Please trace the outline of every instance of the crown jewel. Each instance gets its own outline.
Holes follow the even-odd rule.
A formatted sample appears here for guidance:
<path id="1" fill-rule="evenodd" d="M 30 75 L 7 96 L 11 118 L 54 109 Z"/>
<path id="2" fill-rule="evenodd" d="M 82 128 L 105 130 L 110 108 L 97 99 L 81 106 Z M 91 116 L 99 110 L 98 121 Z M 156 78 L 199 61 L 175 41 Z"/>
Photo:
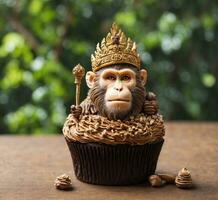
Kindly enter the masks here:
<path id="1" fill-rule="evenodd" d="M 111 30 L 107 35 L 102 41 L 100 45 L 99 42 L 96 47 L 95 55 L 91 55 L 92 70 L 95 72 L 96 71 L 104 67 L 114 64 L 118 64 L 125 63 L 130 64 L 134 66 L 139 69 L 140 69 L 140 58 L 138 53 L 137 52 L 136 44 L 130 38 L 126 38 L 126 37 L 123 32 L 119 29 L 115 23 L 112 26 Z"/>

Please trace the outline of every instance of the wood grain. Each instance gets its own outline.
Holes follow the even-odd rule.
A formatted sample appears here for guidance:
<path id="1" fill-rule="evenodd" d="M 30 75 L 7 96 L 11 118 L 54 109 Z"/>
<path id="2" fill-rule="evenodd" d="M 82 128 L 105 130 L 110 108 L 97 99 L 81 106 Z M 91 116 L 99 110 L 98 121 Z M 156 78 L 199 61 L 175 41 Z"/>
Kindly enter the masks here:
<path id="1" fill-rule="evenodd" d="M 177 188 L 173 185 L 168 185 L 161 188 L 152 188 L 146 185 L 128 186 L 123 187 L 113 186 L 100 186 L 83 183 L 77 180 L 74 175 L 70 155 L 64 140 L 64 136 L 12 136 L 4 135 L 0 137 L 0 199 L 3 200 L 48 200 L 52 199 L 59 200 L 88 200 L 96 200 L 100 199 L 115 200 L 117 199 L 122 200 L 137 200 L 148 199 L 157 200 L 166 200 L 171 199 L 182 200 L 199 199 L 197 200 L 218 199 L 218 123 L 186 123 L 181 122 L 177 123 L 167 123 L 165 140 L 158 165 L 157 173 L 177 173 L 181 168 L 186 167 L 191 171 L 192 176 L 195 186 L 193 190 L 182 190 Z M 54 182 L 55 178 L 64 173 L 69 174 L 72 179 L 74 191 L 59 191 L 54 188 Z"/>

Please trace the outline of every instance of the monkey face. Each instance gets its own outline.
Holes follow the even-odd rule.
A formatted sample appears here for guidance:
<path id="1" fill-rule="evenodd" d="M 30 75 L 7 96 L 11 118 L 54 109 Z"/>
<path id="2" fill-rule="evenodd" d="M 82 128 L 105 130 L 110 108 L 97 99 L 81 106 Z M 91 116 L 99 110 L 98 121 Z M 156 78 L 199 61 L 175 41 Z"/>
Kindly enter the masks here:
<path id="1" fill-rule="evenodd" d="M 97 110 L 100 114 L 109 118 L 110 119 L 123 119 L 127 118 L 131 115 L 139 114 L 141 110 L 142 105 L 144 101 L 144 89 L 143 87 L 146 81 L 147 74 L 145 70 L 139 71 L 132 67 L 119 67 L 110 67 L 100 70 L 96 73 L 92 72 L 87 72 L 86 78 L 87 84 L 90 88 L 90 96 Z"/>
<path id="2" fill-rule="evenodd" d="M 108 111 L 111 111 L 115 113 L 118 112 L 126 112 L 130 110 L 131 108 L 132 102 L 132 98 L 131 89 L 135 87 L 136 85 L 136 77 L 135 72 L 129 69 L 123 69 L 119 70 L 111 68 L 107 69 L 105 69 L 100 75 L 99 79 L 99 83 L 100 87 L 106 90 L 106 92 L 104 98 L 105 104 Z"/>

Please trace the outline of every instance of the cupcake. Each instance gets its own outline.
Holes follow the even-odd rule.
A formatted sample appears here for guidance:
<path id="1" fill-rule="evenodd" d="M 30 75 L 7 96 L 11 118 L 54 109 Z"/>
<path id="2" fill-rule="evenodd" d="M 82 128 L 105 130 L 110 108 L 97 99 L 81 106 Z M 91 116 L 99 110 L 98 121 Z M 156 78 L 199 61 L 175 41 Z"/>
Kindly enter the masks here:
<path id="1" fill-rule="evenodd" d="M 144 87 L 147 80 L 147 71 L 144 69 L 140 69 L 140 59 L 135 44 L 131 39 L 126 37 L 122 31 L 113 23 L 111 30 L 108 34 L 97 47 L 95 54 L 91 56 L 92 70 L 86 73 L 86 80 L 87 84 L 90 89 L 86 99 L 79 105 L 79 88 L 81 76 L 75 73 L 73 74 L 80 76 L 75 78 L 77 86 L 77 106 L 73 105 L 64 125 L 63 132 L 72 157 L 75 175 L 80 180 L 87 183 L 106 185 L 128 185 L 141 183 L 146 181 L 150 175 L 154 174 L 161 149 L 164 141 L 163 137 L 165 132 L 162 116 L 158 112 L 158 107 L 156 95 L 150 92 L 146 92 Z M 77 67 L 81 72 L 81 66 Z"/>

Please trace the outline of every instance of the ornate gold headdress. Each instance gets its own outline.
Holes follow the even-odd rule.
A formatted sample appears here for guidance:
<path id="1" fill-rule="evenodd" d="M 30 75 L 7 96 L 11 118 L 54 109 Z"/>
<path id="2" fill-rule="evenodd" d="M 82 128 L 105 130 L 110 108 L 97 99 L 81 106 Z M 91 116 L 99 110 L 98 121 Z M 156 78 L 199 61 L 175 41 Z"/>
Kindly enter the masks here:
<path id="1" fill-rule="evenodd" d="M 111 30 L 107 35 L 105 39 L 104 37 L 100 45 L 99 42 L 96 47 L 95 55 L 91 55 L 92 70 L 95 72 L 96 71 L 100 69 L 109 65 L 116 64 L 125 63 L 130 64 L 134 66 L 139 69 L 140 69 L 140 58 L 138 53 L 137 52 L 136 44 L 129 37 L 128 40 L 122 31 L 121 31 L 115 23 L 113 23 Z"/>

